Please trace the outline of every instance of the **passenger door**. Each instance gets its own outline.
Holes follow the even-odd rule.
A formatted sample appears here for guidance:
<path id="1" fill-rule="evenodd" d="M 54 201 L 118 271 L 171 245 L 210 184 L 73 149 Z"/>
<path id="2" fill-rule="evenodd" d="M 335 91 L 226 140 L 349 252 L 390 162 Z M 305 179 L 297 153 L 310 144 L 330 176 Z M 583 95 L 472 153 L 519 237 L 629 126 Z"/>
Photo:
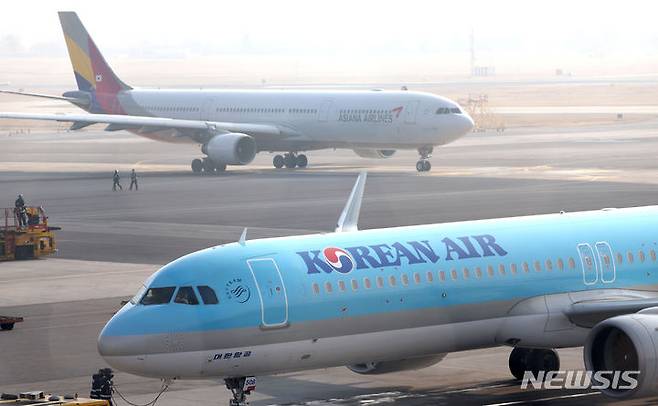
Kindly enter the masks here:
<path id="1" fill-rule="evenodd" d="M 592 285 L 596 283 L 598 279 L 597 270 L 597 264 L 596 264 L 593 250 L 590 244 L 586 243 L 581 243 L 577 245 L 577 249 L 579 254 L 582 266 L 583 278 L 585 285 Z"/>
<path id="2" fill-rule="evenodd" d="M 264 258 L 262 259 L 253 259 L 247 261 L 256 285 L 261 305 L 261 326 L 264 328 L 273 328 L 286 326 L 288 323 L 288 303 L 286 290 L 278 267 L 273 258 Z"/>
<path id="3" fill-rule="evenodd" d="M 419 101 L 412 101 L 407 103 L 405 110 L 405 124 L 414 124 L 416 123 L 416 119 L 418 107 L 419 105 Z"/>

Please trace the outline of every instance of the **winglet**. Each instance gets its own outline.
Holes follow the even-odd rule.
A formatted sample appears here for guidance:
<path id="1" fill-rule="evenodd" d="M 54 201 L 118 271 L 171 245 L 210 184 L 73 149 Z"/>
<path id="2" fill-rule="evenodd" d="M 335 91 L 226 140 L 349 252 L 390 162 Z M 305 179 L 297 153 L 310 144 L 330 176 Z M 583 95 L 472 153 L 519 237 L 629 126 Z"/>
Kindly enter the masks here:
<path id="1" fill-rule="evenodd" d="M 348 200 L 339 218 L 335 232 L 358 231 L 358 222 L 364 189 L 367 176 L 367 172 L 364 171 L 360 173 L 348 199 Z"/>
<path id="2" fill-rule="evenodd" d="M 246 244 L 246 240 L 247 232 L 248 228 L 245 227 L 241 235 L 239 240 L 239 244 L 242 246 L 245 246 Z"/>

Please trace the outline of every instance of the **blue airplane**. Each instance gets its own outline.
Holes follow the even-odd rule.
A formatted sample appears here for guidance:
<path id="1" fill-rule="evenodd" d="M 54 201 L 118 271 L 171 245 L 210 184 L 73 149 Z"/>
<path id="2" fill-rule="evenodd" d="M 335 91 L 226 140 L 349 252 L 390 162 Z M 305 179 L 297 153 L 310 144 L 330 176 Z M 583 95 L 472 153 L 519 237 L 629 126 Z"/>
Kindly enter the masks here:
<path id="1" fill-rule="evenodd" d="M 377 374 L 416 369 L 433 365 L 451 352 L 499 346 L 512 347 L 509 364 L 512 375 L 520 380 L 526 372 L 559 371 L 559 358 L 554 348 L 583 346 L 587 371 L 639 371 L 636 388 L 604 388 L 604 393 L 617 399 L 658 394 L 658 287 L 657 254 L 658 206 L 565 213 L 368 230 L 356 229 L 367 174 L 360 174 L 333 233 L 252 240 L 246 240 L 246 228 L 238 242 L 212 247 L 181 257 L 152 274 L 134 297 L 104 327 L 98 341 L 99 352 L 112 367 L 138 375 L 167 379 L 223 378 L 233 395 L 230 405 L 243 405 L 258 376 L 326 367 L 345 366 L 358 374 Z"/>

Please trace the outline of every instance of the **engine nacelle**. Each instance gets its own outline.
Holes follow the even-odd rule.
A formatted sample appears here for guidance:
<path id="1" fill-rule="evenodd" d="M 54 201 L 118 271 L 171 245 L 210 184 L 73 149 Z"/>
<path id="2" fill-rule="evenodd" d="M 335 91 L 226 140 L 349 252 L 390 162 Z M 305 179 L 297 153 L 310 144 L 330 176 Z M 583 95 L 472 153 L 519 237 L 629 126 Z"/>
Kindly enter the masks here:
<path id="1" fill-rule="evenodd" d="M 584 347 L 584 357 L 586 370 L 591 371 L 594 375 L 592 382 L 593 388 L 599 389 L 606 395 L 617 399 L 652 396 L 658 394 L 658 335 L 656 331 L 658 327 L 658 314 L 642 313 L 616 316 L 603 321 L 592 328 Z M 597 384 L 596 371 L 622 371 L 618 374 L 619 386 L 615 388 L 601 389 L 593 386 Z M 615 374 L 606 373 L 604 377 L 612 382 Z M 637 385 L 633 387 L 633 379 L 637 380 Z M 606 384 L 605 380 L 597 379 L 601 383 Z"/>
<path id="2" fill-rule="evenodd" d="M 371 149 L 354 149 L 354 152 L 359 156 L 365 158 L 375 158 L 382 159 L 389 158 L 395 154 L 396 150 Z"/>
<path id="3" fill-rule="evenodd" d="M 212 137 L 208 143 L 203 145 L 202 152 L 208 155 L 211 160 L 218 164 L 237 165 L 245 165 L 250 163 L 254 158 L 257 152 L 255 140 L 251 136 L 240 133 L 228 133 L 226 134 L 219 134 Z"/>
<path id="4" fill-rule="evenodd" d="M 404 359 L 400 360 L 376 362 L 370 362 L 351 365 L 346 367 L 354 372 L 359 374 L 372 375 L 383 374 L 387 373 L 421 369 L 431 366 L 441 361 L 447 354 L 439 354 L 430 356 Z"/>

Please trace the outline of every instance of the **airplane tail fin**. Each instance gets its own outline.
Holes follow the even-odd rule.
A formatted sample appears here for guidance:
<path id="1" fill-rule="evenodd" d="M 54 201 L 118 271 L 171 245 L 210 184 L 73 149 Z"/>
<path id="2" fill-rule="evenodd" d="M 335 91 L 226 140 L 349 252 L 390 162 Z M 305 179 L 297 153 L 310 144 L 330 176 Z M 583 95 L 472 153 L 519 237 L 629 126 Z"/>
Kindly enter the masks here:
<path id="1" fill-rule="evenodd" d="M 90 93 L 92 100 L 90 112 L 97 113 L 122 114 L 121 108 L 117 102 L 116 95 L 121 91 L 132 88 L 119 79 L 105 60 L 75 12 L 58 12 L 59 17 L 79 91 Z"/>

